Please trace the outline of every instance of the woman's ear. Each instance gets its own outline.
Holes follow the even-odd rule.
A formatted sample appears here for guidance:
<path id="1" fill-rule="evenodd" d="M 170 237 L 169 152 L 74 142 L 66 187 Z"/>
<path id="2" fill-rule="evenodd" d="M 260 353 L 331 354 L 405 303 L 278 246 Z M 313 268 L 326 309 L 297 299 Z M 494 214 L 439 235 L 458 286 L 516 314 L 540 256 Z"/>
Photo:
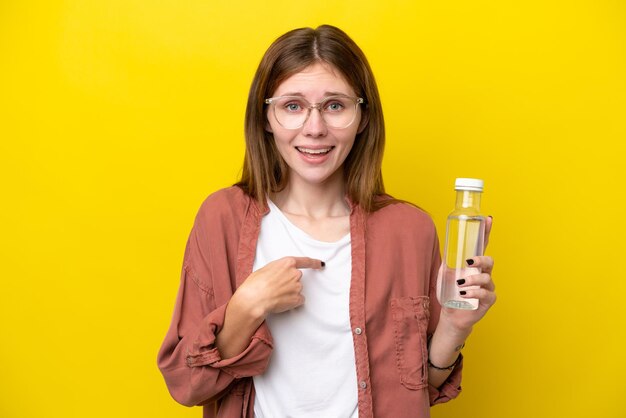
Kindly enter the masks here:
<path id="1" fill-rule="evenodd" d="M 269 133 L 273 133 L 273 131 L 268 119 L 266 117 L 265 127 L 265 131 Z"/>
<path id="2" fill-rule="evenodd" d="M 359 123 L 359 128 L 358 126 L 357 134 L 361 134 L 366 127 L 369 121 L 369 112 L 367 113 L 362 113 L 361 115 L 361 119 Z"/>

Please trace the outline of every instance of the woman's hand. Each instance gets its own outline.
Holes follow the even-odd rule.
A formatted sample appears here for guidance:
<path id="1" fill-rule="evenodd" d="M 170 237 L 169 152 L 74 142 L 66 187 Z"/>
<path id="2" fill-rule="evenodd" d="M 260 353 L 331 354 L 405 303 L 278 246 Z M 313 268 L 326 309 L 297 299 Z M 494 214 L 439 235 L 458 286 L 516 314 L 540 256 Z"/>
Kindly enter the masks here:
<path id="1" fill-rule="evenodd" d="M 458 284 L 459 290 L 466 293 L 460 297 L 469 299 L 473 298 L 478 299 L 479 304 L 477 310 L 464 310 L 442 307 L 440 320 L 462 333 L 469 333 L 474 325 L 482 318 L 496 301 L 495 285 L 492 279 L 491 275 L 493 268 L 494 262 L 492 258 L 488 256 L 478 256 L 470 259 L 472 264 L 467 264 L 473 268 L 480 269 L 481 273 L 465 277 L 465 282 Z M 485 247 L 488 242 L 492 224 L 492 217 L 486 218 L 485 233 Z M 439 299 L 442 278 L 443 274 L 443 263 L 439 270 L 437 289 L 437 296 Z"/>
<path id="2" fill-rule="evenodd" d="M 304 298 L 301 293 L 303 287 L 301 282 L 302 272 L 298 269 L 307 268 L 320 269 L 324 266 L 322 261 L 304 257 L 285 257 L 269 263 L 262 268 L 252 273 L 239 287 L 233 295 L 227 306 L 223 328 L 217 335 L 215 344 L 223 358 L 231 358 L 242 352 L 249 343 L 251 337 L 269 313 L 280 313 L 304 304 Z"/>
<path id="3" fill-rule="evenodd" d="M 233 296 L 241 304 L 249 306 L 254 316 L 264 318 L 267 314 L 284 312 L 300 306 L 305 302 L 302 293 L 303 286 L 301 282 L 302 273 L 301 269 L 305 268 L 320 269 L 324 266 L 322 261 L 305 257 L 285 257 L 269 263 L 251 274 L 237 290 Z"/>

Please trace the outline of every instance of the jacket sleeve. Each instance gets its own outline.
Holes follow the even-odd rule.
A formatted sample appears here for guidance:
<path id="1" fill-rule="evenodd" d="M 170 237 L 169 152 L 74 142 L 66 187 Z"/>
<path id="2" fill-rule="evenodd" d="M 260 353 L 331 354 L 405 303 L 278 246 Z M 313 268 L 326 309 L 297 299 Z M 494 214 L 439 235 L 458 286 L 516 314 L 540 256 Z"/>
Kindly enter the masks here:
<path id="1" fill-rule="evenodd" d="M 231 278 L 225 277 L 211 277 L 214 271 L 228 270 L 212 266 L 210 243 L 206 236 L 207 231 L 197 219 L 187 243 L 180 284 L 171 324 L 158 354 L 158 366 L 165 379 L 169 392 L 176 401 L 187 406 L 201 405 L 212 402 L 225 395 L 229 391 L 236 379 L 259 375 L 266 369 L 272 349 L 272 338 L 267 326 L 264 322 L 252 336 L 248 345 L 243 352 L 232 358 L 223 359 L 215 345 L 216 336 L 223 327 L 227 302 L 216 307 L 214 296 L 217 290 L 221 294 L 233 292 Z"/>
<path id="2" fill-rule="evenodd" d="M 462 354 L 457 365 L 444 383 L 438 388 L 429 384 L 428 388 L 429 392 L 430 405 L 444 403 L 457 397 L 461 391 L 461 383 L 463 363 Z M 437 279 L 439 268 L 441 264 L 441 258 L 438 239 L 435 234 L 435 243 L 433 247 L 433 251 L 430 278 L 430 287 L 429 291 L 430 299 L 430 320 L 428 332 L 430 338 L 436 329 L 439 319 L 441 310 L 441 306 L 438 300 L 437 289 Z"/>

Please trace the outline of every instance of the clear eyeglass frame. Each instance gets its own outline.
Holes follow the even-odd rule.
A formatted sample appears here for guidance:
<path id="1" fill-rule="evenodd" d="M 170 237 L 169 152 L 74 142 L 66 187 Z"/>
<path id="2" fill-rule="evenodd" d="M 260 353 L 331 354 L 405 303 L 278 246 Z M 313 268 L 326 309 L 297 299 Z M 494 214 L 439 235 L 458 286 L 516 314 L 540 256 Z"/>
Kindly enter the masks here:
<path id="1" fill-rule="evenodd" d="M 302 97 L 300 96 L 278 96 L 265 99 L 265 104 L 272 106 L 272 111 L 276 120 L 283 128 L 293 130 L 302 128 L 309 119 L 312 109 L 317 109 L 320 113 L 322 119 L 327 126 L 336 129 L 345 129 L 352 125 L 352 124 L 356 118 L 358 105 L 364 103 L 364 99 L 359 97 L 355 97 L 340 95 L 332 95 L 334 96 L 329 96 L 320 102 L 312 104 Z M 296 126 L 285 126 L 276 115 L 276 102 L 281 99 L 289 99 L 291 98 L 306 103 L 307 114 L 300 125 Z M 324 116 L 325 112 L 323 110 L 326 103 L 332 100 L 337 100 L 338 98 L 351 100 L 354 104 L 352 119 L 346 124 L 342 126 L 334 126 L 328 123 Z"/>

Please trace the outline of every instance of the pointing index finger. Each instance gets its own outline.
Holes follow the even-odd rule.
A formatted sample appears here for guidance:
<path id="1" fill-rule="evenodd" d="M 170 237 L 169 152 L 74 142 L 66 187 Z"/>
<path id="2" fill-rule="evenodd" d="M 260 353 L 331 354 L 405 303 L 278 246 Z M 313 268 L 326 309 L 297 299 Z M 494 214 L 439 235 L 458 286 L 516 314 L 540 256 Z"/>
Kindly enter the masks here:
<path id="1" fill-rule="evenodd" d="M 294 258 L 296 262 L 296 268 L 303 268 L 320 269 L 322 268 L 326 265 L 323 261 L 316 259 L 305 257 L 294 257 Z"/>

